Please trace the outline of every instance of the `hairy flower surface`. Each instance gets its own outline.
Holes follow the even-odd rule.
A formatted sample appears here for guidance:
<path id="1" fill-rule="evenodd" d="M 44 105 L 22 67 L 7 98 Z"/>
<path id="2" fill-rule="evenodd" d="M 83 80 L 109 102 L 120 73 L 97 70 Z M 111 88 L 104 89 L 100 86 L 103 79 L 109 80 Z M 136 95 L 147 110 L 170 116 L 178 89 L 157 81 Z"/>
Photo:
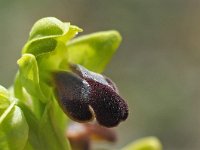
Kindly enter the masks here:
<path id="1" fill-rule="evenodd" d="M 73 73 L 67 72 L 62 71 L 54 73 L 54 79 L 56 87 L 57 99 L 61 107 L 66 114 L 71 118 L 76 121 L 80 122 L 84 122 L 91 121 L 95 117 L 97 121 L 100 125 L 108 127 L 112 127 L 118 125 L 122 121 L 126 120 L 128 116 L 128 107 L 125 101 L 119 95 L 115 85 L 111 80 L 107 78 L 102 75 L 88 70 L 84 67 L 80 65 L 70 65 Z"/>

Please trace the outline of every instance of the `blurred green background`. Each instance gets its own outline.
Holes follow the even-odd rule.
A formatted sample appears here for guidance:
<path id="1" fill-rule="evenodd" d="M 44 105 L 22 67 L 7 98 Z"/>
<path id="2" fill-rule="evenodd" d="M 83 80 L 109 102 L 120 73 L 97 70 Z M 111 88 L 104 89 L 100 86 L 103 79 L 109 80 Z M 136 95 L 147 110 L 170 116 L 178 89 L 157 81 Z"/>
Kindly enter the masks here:
<path id="1" fill-rule="evenodd" d="M 153 135 L 157 136 L 162 142 L 165 150 L 199 150 L 200 146 L 200 117 L 199 119 L 200 94 L 200 1 L 193 0 L 108 0 L 33 0 L 0 0 L 0 71 L 0 83 L 7 87 L 12 84 L 15 73 L 17 69 L 16 61 L 20 56 L 21 49 L 28 37 L 28 33 L 34 22 L 43 17 L 50 16 L 54 16 L 64 21 L 68 21 L 83 28 L 84 30 L 83 34 L 104 30 L 115 29 L 119 31 L 123 37 L 123 41 L 119 49 L 106 69 L 105 74 L 113 79 L 117 84 L 123 97 L 128 101 L 130 109 L 130 114 L 128 120 L 118 126 L 119 142 L 113 146 L 117 149 L 135 139 L 146 136 Z"/>

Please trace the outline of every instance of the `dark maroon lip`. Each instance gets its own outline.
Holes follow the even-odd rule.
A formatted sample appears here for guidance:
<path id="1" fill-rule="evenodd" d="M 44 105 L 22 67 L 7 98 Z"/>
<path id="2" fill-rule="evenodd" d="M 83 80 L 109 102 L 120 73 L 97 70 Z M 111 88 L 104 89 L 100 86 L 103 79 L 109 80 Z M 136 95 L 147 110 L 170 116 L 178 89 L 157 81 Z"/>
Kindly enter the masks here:
<path id="1" fill-rule="evenodd" d="M 92 120 L 95 118 L 100 125 L 107 127 L 113 127 L 118 125 L 122 121 L 126 120 L 128 116 L 128 106 L 124 99 L 119 96 L 117 88 L 113 81 L 106 77 L 102 75 L 88 70 L 82 66 L 73 64 L 69 67 L 71 67 L 72 72 L 61 71 L 54 73 L 53 78 L 54 78 L 55 88 L 57 99 L 61 107 L 66 114 L 73 120 L 80 122 L 87 122 Z"/>

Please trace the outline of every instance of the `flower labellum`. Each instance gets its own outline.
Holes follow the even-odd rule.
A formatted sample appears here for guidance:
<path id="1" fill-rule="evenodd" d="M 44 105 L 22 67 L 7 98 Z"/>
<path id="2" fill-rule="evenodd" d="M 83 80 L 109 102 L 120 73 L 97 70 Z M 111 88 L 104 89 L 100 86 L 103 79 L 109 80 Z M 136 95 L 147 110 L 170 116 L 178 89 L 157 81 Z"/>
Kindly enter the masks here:
<path id="1" fill-rule="evenodd" d="M 93 119 L 93 115 L 91 110 L 89 106 L 89 99 L 88 99 L 90 91 L 90 88 L 87 82 L 86 82 L 74 74 L 67 72 L 62 71 L 54 74 L 54 78 L 56 83 L 57 88 L 56 92 L 58 97 L 58 101 L 61 107 L 66 114 L 72 119 L 79 122 L 83 122 L 88 121 Z"/>
<path id="2" fill-rule="evenodd" d="M 125 120 L 128 116 L 128 107 L 125 101 L 119 96 L 117 88 L 115 84 L 108 78 L 102 75 L 88 70 L 80 65 L 71 64 L 70 67 L 73 73 L 62 71 L 54 73 L 54 81 L 56 86 L 55 90 L 56 90 L 57 99 L 61 107 L 66 114 L 72 119 L 79 122 L 86 122 L 91 121 L 95 117 L 98 123 L 103 126 L 108 127 L 112 127 L 117 126 L 120 122 Z"/>

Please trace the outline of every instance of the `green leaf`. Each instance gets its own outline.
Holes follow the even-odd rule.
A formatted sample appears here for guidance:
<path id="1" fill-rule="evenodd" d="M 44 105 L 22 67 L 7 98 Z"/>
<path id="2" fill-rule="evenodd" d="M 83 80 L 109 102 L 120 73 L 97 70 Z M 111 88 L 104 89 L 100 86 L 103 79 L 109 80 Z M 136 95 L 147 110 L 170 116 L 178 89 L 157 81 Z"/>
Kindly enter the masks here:
<path id="1" fill-rule="evenodd" d="M 67 44 L 68 60 L 70 62 L 75 64 L 79 64 L 85 67 L 90 70 L 94 71 L 95 72 L 102 72 L 116 50 L 118 48 L 121 41 L 121 37 L 119 33 L 116 31 L 105 31 L 103 32 L 99 32 L 79 37 L 75 39 L 74 39 Z"/>
<path id="2" fill-rule="evenodd" d="M 123 148 L 121 149 L 124 150 L 162 150 L 162 146 L 159 140 L 155 137 L 148 137 L 144 138 L 137 140 L 134 142 L 130 144 Z"/>
<path id="3" fill-rule="evenodd" d="M 24 148 L 28 138 L 28 126 L 25 118 L 23 114 L 23 113 L 19 107 L 15 105 L 15 102 L 13 102 L 4 112 L 1 116 L 0 119 L 0 146 L 1 150 L 21 150 Z"/>

